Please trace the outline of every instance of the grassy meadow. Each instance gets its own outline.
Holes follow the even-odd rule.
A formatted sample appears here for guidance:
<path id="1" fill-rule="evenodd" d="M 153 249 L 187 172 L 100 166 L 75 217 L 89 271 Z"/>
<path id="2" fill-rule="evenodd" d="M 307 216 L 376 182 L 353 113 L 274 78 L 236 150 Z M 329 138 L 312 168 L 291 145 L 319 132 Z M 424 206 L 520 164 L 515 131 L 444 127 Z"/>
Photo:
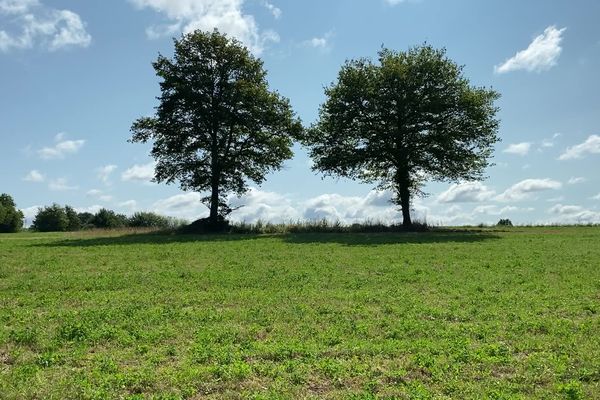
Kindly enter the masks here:
<path id="1" fill-rule="evenodd" d="M 423 399 L 600 399 L 600 227 L 542 227 L 417 233 L 239 235 L 205 236 L 87 232 L 67 234 L 27 233 L 0 235 L 0 399 Z"/>

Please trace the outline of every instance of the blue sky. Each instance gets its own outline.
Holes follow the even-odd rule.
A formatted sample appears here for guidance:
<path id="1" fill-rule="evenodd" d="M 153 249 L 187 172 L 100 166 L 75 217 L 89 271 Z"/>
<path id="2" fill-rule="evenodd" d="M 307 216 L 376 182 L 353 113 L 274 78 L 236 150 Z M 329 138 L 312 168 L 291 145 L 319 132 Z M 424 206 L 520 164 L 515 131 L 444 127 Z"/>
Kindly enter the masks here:
<path id="1" fill-rule="evenodd" d="M 189 219 L 205 215 L 207 210 L 199 201 L 203 194 L 181 192 L 178 187 L 150 183 L 152 164 L 148 146 L 128 143 L 130 125 L 137 117 L 152 114 L 159 83 L 150 64 L 159 53 L 172 54 L 172 37 L 188 30 L 217 28 L 240 39 L 265 62 L 271 87 L 289 98 L 306 126 L 313 122 L 324 99 L 323 87 L 332 82 L 345 59 L 375 55 L 382 45 L 399 51 L 426 42 L 446 48 L 450 57 L 462 65 L 473 84 L 491 87 L 502 93 L 500 138 L 488 177 L 484 182 L 449 184 L 432 183 L 425 187 L 430 196 L 414 201 L 414 215 L 435 224 L 459 224 L 494 223 L 501 217 L 519 223 L 600 222 L 600 80 L 597 72 L 600 68 L 600 2 L 593 0 L 552 1 L 380 0 L 114 0 L 106 1 L 0 0 L 0 191 L 9 193 L 30 218 L 38 207 L 55 202 L 93 211 L 104 206 L 128 214 L 141 209 Z M 275 221 L 325 217 L 351 223 L 367 219 L 400 220 L 399 212 L 387 202 L 390 194 L 373 192 L 371 186 L 346 180 L 324 179 L 310 170 L 310 160 L 299 146 L 295 158 L 263 184 L 232 203 L 245 206 L 232 215 L 234 219 L 252 221 L 259 219 Z"/>

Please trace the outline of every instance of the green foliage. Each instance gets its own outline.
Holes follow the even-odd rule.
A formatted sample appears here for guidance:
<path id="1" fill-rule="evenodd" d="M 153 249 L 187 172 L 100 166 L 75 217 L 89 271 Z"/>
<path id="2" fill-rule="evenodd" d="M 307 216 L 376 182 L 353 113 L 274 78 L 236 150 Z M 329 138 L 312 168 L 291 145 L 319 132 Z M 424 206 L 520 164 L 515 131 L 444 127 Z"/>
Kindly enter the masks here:
<path id="1" fill-rule="evenodd" d="M 155 176 L 157 182 L 173 183 L 178 181 L 183 190 L 208 191 L 212 194 L 203 201 L 210 207 L 210 220 L 216 222 L 218 216 L 226 216 L 231 210 L 223 200 L 228 193 L 242 194 L 247 191 L 249 182 L 262 183 L 269 172 L 280 169 L 284 161 L 292 157 L 292 140 L 301 135 L 302 127 L 292 110 L 288 100 L 269 89 L 262 61 L 256 58 L 238 41 L 215 31 L 211 33 L 197 31 L 185 35 L 174 41 L 175 51 L 172 60 L 161 55 L 152 65 L 160 79 L 161 94 L 155 117 L 137 119 L 132 126 L 132 142 L 153 142 L 151 154 L 157 161 Z"/>
<path id="2" fill-rule="evenodd" d="M 497 224 L 497 226 L 512 227 L 513 225 L 511 220 L 509 219 L 500 219 Z"/>
<path id="3" fill-rule="evenodd" d="M 111 210 L 103 208 L 94 215 L 91 221 L 94 227 L 99 228 L 111 229 L 120 228 L 126 227 L 128 224 L 128 220 L 126 216 L 122 214 L 118 214 Z"/>
<path id="4" fill-rule="evenodd" d="M 68 223 L 67 230 L 70 231 L 77 231 L 81 229 L 82 227 L 82 223 L 80 219 L 79 214 L 70 206 L 66 205 L 65 208 L 65 213 L 69 222 Z"/>
<path id="5" fill-rule="evenodd" d="M 434 230 L 422 233 L 320 233 L 263 235 L 222 235 L 126 234 L 113 232 L 63 234 L 21 233 L 0 238 L 0 310 L 0 399 L 119 399 L 123 398 L 185 399 L 349 399 L 594 399 L 600 397 L 599 287 L 600 227 L 546 227 L 505 230 L 495 228 L 463 231 Z"/>
<path id="6" fill-rule="evenodd" d="M 169 228 L 173 225 L 169 218 L 150 212 L 135 212 L 129 219 L 127 224 L 131 227 L 161 228 Z"/>
<path id="7" fill-rule="evenodd" d="M 369 183 L 377 182 L 379 189 L 390 189 L 395 195 L 395 203 L 401 206 L 405 225 L 411 225 L 410 212 L 410 196 L 422 194 L 420 189 L 426 180 L 450 181 L 482 179 L 493 146 L 497 141 L 498 121 L 495 117 L 498 110 L 493 103 L 500 96 L 495 91 L 471 86 L 461 67 L 447 57 L 445 51 L 425 45 L 400 52 L 383 49 L 379 52 L 379 64 L 363 59 L 349 61 L 341 68 L 337 81 L 325 90 L 327 99 L 321 107 L 319 121 L 311 127 L 304 141 L 314 161 L 314 169 L 330 175 L 359 179 Z"/>
<path id="8" fill-rule="evenodd" d="M 13 199 L 10 195 L 4 193 L 0 195 L 0 233 L 11 233 L 18 232 L 22 228 L 24 216 L 22 212 L 16 208 L 16 205 Z"/>
<path id="9" fill-rule="evenodd" d="M 69 219 L 66 213 L 65 208 L 55 203 L 55 204 L 39 209 L 34 219 L 32 226 L 34 229 L 40 232 L 58 232 L 67 231 L 69 226 Z"/>
<path id="10" fill-rule="evenodd" d="M 81 223 L 78 213 L 70 206 L 63 207 L 55 203 L 56 204 L 39 209 L 32 224 L 32 228 L 40 232 L 53 232 L 76 231 L 81 229 Z"/>

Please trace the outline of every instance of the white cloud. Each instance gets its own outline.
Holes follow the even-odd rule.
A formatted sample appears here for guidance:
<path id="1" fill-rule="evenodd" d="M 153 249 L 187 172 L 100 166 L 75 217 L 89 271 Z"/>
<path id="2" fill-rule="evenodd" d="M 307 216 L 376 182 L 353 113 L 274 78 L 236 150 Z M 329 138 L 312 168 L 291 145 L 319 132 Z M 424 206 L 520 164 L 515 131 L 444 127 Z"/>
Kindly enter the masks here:
<path id="1" fill-rule="evenodd" d="M 600 154 L 600 135 L 590 135 L 586 141 L 582 143 L 568 148 L 561 156 L 560 154 L 559 160 L 563 160 L 578 159 L 582 158 L 588 154 Z"/>
<path id="2" fill-rule="evenodd" d="M 135 165 L 128 169 L 122 173 L 121 177 L 123 181 L 134 181 L 151 182 L 154 177 L 156 162 L 149 162 L 151 163 L 140 165 Z"/>
<path id="3" fill-rule="evenodd" d="M 443 192 L 438 196 L 437 201 L 441 203 L 475 202 L 479 202 L 488 200 L 494 196 L 495 192 L 491 190 L 480 182 L 464 182 L 452 185 L 444 192 Z"/>
<path id="4" fill-rule="evenodd" d="M 562 223 L 575 223 L 579 224 L 596 223 L 600 223 L 600 212 L 589 210 L 577 205 L 567 205 L 557 204 L 548 210 L 549 213 L 559 215 L 557 222 Z"/>
<path id="5" fill-rule="evenodd" d="M 105 185 L 110 183 L 109 179 L 111 174 L 117 169 L 117 165 L 107 165 L 102 167 L 101 167 L 96 170 L 97 172 L 98 179 L 102 181 Z"/>
<path id="6" fill-rule="evenodd" d="M 25 227 L 29 227 L 33 222 L 33 221 L 39 210 L 43 206 L 35 205 L 37 206 L 33 206 L 25 208 L 19 209 L 23 212 L 24 216 L 24 225 Z"/>
<path id="7" fill-rule="evenodd" d="M 20 33 L 14 34 L 0 29 L 0 51 L 8 52 L 13 49 L 27 49 L 38 46 L 50 51 L 54 51 L 64 48 L 79 46 L 86 47 L 91 44 L 91 37 L 85 29 L 85 25 L 79 15 L 69 10 L 61 10 L 44 7 L 38 0 L 0 0 L 0 14 L 5 14 L 10 16 L 9 22 L 17 27 Z"/>
<path id="8" fill-rule="evenodd" d="M 85 143 L 85 140 L 63 140 L 65 135 L 61 133 L 56 136 L 54 141 L 58 142 L 53 146 L 45 147 L 41 149 L 37 152 L 39 156 L 43 159 L 63 159 L 67 155 L 71 154 L 75 154 L 82 148 Z"/>
<path id="9" fill-rule="evenodd" d="M 600 193 L 599 193 L 591 198 L 594 200 L 600 200 Z"/>
<path id="10" fill-rule="evenodd" d="M 572 185 L 584 183 L 588 180 L 587 179 L 583 177 L 573 177 L 569 179 L 568 184 Z"/>
<path id="11" fill-rule="evenodd" d="M 527 179 L 517 183 L 495 198 L 499 201 L 520 201 L 529 198 L 534 193 L 543 191 L 560 189 L 562 186 L 561 182 L 547 178 L 545 179 Z"/>
<path id="12" fill-rule="evenodd" d="M 31 182 L 44 182 L 45 178 L 43 174 L 36 170 L 31 170 L 23 179 L 23 180 Z"/>
<path id="13" fill-rule="evenodd" d="M 281 17 L 282 13 L 281 9 L 277 7 L 268 1 L 264 1 L 263 4 L 263 5 L 266 9 L 270 11 L 275 19 L 279 19 Z"/>
<path id="14" fill-rule="evenodd" d="M 528 142 L 524 142 L 522 143 L 514 144 L 510 144 L 503 152 L 516 155 L 523 156 L 527 155 L 529 152 L 532 145 L 532 143 Z"/>
<path id="15" fill-rule="evenodd" d="M 310 39 L 303 42 L 304 46 L 315 48 L 326 52 L 330 51 L 332 47 L 331 40 L 333 36 L 333 32 L 329 31 L 320 37 L 314 37 Z"/>
<path id="16" fill-rule="evenodd" d="M 94 214 L 95 214 L 102 209 L 104 208 L 106 208 L 100 205 L 91 205 L 93 206 L 83 207 L 76 207 L 74 208 L 76 212 L 80 213 L 87 212 Z"/>
<path id="17" fill-rule="evenodd" d="M 113 196 L 105 194 L 103 191 L 96 189 L 91 189 L 93 190 L 89 190 L 86 194 L 87 196 L 92 197 L 98 199 L 103 202 L 110 202 L 113 200 Z"/>
<path id="18" fill-rule="evenodd" d="M 256 188 L 251 188 L 248 192 L 241 197 L 230 197 L 229 200 L 231 208 L 241 207 L 231 214 L 231 219 L 237 221 L 243 221 L 252 223 L 260 220 L 274 223 L 287 222 L 300 219 L 301 215 L 297 208 L 292 204 L 292 200 L 284 195 L 272 192 L 262 191 Z"/>
<path id="19" fill-rule="evenodd" d="M 211 31 L 216 28 L 220 31 L 235 37 L 245 44 L 254 54 L 260 54 L 268 42 L 276 42 L 280 39 L 274 31 L 265 31 L 261 32 L 254 17 L 243 12 L 243 7 L 245 0 L 128 0 L 140 9 L 149 8 L 164 15 L 169 22 L 163 25 L 149 28 L 146 32 L 151 39 L 163 34 L 168 35 L 181 31 L 188 33 L 198 29 L 205 31 Z"/>
<path id="20" fill-rule="evenodd" d="M 208 209 L 201 201 L 203 197 L 201 194 L 194 192 L 188 192 L 175 195 L 168 198 L 159 200 L 153 204 L 153 211 L 162 215 L 171 216 L 190 220 L 194 220 L 208 216 Z"/>
<path id="21" fill-rule="evenodd" d="M 79 188 L 76 186 L 69 185 L 67 179 L 63 178 L 59 178 L 54 180 L 50 181 L 48 186 L 50 190 L 55 191 L 64 191 L 75 190 Z"/>
<path id="22" fill-rule="evenodd" d="M 543 139 L 542 143 L 541 144 L 541 148 L 549 148 L 554 147 L 556 139 L 562 135 L 560 133 L 556 133 L 550 138 Z"/>
<path id="23" fill-rule="evenodd" d="M 561 43 L 563 38 L 562 35 L 566 28 L 558 29 L 554 26 L 548 26 L 543 33 L 534 39 L 527 49 L 520 51 L 502 64 L 495 67 L 495 72 L 500 74 L 518 70 L 525 70 L 531 72 L 539 72 L 547 70 L 555 66 L 562 51 Z"/>

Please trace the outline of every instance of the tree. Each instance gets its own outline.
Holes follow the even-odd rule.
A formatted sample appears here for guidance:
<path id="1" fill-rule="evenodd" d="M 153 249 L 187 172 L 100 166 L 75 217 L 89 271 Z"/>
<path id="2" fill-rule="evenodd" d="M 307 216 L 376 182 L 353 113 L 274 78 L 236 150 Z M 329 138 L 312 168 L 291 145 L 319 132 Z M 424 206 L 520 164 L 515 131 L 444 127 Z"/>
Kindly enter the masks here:
<path id="1" fill-rule="evenodd" d="M 425 194 L 420 190 L 427 179 L 440 181 L 481 180 L 494 146 L 498 140 L 497 133 L 499 122 L 495 117 L 498 110 L 493 103 L 499 98 L 498 92 L 480 87 L 473 87 L 463 75 L 463 68 L 447 58 L 445 50 L 424 45 L 401 52 L 384 49 L 380 50 L 378 65 L 367 59 L 347 61 L 339 73 L 337 82 L 325 89 L 326 101 L 320 108 L 319 119 L 308 131 L 305 142 L 314 161 L 313 169 L 330 175 L 359 179 L 368 183 L 377 182 L 380 190 L 392 190 L 394 203 L 401 207 L 404 227 L 412 227 L 410 209 L 412 196 Z"/>
<path id="2" fill-rule="evenodd" d="M 130 217 L 128 221 L 128 225 L 132 227 L 160 228 L 166 228 L 170 227 L 171 221 L 167 217 L 151 212 L 136 212 Z"/>
<path id="3" fill-rule="evenodd" d="M 79 215 L 71 206 L 66 205 L 64 209 L 68 220 L 67 230 L 70 231 L 77 231 L 81 229 L 82 225 Z"/>
<path id="4" fill-rule="evenodd" d="M 64 208 L 57 204 L 56 204 L 39 209 L 35 217 L 32 225 L 34 229 L 40 232 L 60 232 L 67 231 L 69 224 L 69 219 Z"/>
<path id="5" fill-rule="evenodd" d="M 16 205 L 13 199 L 10 195 L 4 193 L 0 195 L 0 233 L 13 233 L 18 231 L 22 228 L 24 216 L 22 212 L 16 208 Z"/>
<path id="6" fill-rule="evenodd" d="M 154 181 L 170 183 L 178 181 L 182 190 L 207 191 L 211 194 L 202 200 L 210 209 L 209 222 L 215 224 L 232 210 L 225 201 L 227 194 L 243 195 L 248 189 L 248 180 L 261 185 L 268 172 L 281 169 L 283 161 L 292 157 L 293 138 L 299 138 L 303 130 L 301 123 L 295 116 L 287 99 L 269 90 L 262 61 L 254 57 L 237 41 L 215 31 L 211 33 L 196 31 L 174 40 L 175 50 L 173 60 L 160 55 L 153 65 L 157 75 L 161 78 L 159 104 L 153 117 L 137 119 L 132 126 L 132 142 L 146 142 L 153 139 L 151 154 L 157 161 Z"/>
<path id="7" fill-rule="evenodd" d="M 108 229 L 121 228 L 127 226 L 128 222 L 127 217 L 124 215 L 115 213 L 114 211 L 103 208 L 98 211 L 94 216 L 91 222 L 97 228 L 104 228 Z"/>

